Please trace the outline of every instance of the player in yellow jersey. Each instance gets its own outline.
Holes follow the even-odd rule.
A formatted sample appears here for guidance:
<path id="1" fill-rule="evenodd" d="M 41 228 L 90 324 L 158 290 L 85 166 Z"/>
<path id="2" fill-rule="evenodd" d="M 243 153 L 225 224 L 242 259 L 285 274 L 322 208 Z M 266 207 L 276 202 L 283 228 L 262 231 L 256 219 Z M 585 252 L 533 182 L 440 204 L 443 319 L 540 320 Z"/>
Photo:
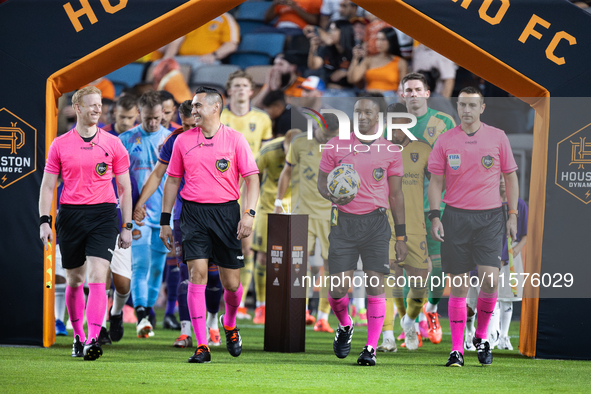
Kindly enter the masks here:
<path id="1" fill-rule="evenodd" d="M 292 206 L 294 206 L 294 213 L 307 214 L 309 218 L 308 225 L 308 253 L 313 254 L 316 238 L 320 239 L 322 260 L 324 260 L 324 276 L 328 276 L 328 235 L 330 231 L 330 217 L 331 203 L 322 197 L 317 190 L 317 175 L 322 154 L 320 150 L 320 144 L 324 144 L 338 134 L 338 121 L 335 115 L 325 113 L 324 117 L 329 130 L 322 128 L 315 129 L 313 139 L 308 139 L 307 133 L 302 133 L 294 137 L 290 146 L 286 159 L 286 164 L 279 179 L 276 201 L 284 198 L 290 184 L 292 185 Z M 330 306 L 328 300 L 328 288 L 320 285 L 320 300 L 318 310 L 318 318 L 314 327 L 314 331 L 335 332 L 328 324 L 328 316 L 330 312 Z M 306 310 L 306 321 L 313 324 L 314 319 Z M 282 212 L 281 207 L 276 207 L 275 212 Z M 294 186 L 297 183 L 297 191 Z"/>
<path id="2" fill-rule="evenodd" d="M 238 70 L 230 75 L 226 84 L 226 90 L 229 97 L 229 104 L 225 106 L 222 112 L 220 121 L 227 126 L 243 134 L 248 142 L 254 156 L 258 154 L 263 143 L 272 139 L 272 122 L 270 118 L 264 111 L 251 106 L 250 101 L 253 94 L 253 85 L 252 77 L 243 71 Z M 242 247 L 244 258 L 244 266 L 241 270 L 241 284 L 245 290 L 242 298 L 237 316 L 238 319 L 249 319 L 245 305 L 245 301 L 253 274 L 254 266 L 254 253 L 251 248 L 252 242 L 252 236 L 242 239 Z M 241 206 L 245 206 L 241 197 Z M 241 196 L 245 196 L 245 193 L 241 192 Z"/>
<path id="3" fill-rule="evenodd" d="M 428 158 L 432 149 L 429 144 L 422 140 L 412 141 L 402 130 L 394 129 L 391 142 L 403 146 L 402 153 L 404 173 L 402 188 L 405 198 L 405 214 L 408 254 L 404 262 L 397 262 L 394 246 L 396 241 L 394 234 L 390 242 L 390 265 L 391 275 L 385 283 L 392 289 L 393 300 L 388 293 L 386 315 L 382 329 L 383 337 L 383 343 L 376 349 L 380 351 L 393 352 L 396 348 L 393 332 L 394 302 L 401 318 L 401 325 L 405 333 L 405 342 L 407 350 L 416 350 L 419 346 L 419 335 L 415 327 L 415 321 L 427 299 L 427 283 L 429 264 L 426 235 L 425 221 L 423 211 L 423 195 L 424 179 L 427 172 Z M 406 299 L 407 303 L 406 308 L 401 290 L 404 278 L 403 269 L 408 279 L 410 290 Z M 402 104 L 396 104 L 388 107 L 388 112 L 407 112 Z M 401 118 L 395 118 L 392 122 L 401 124 L 406 123 L 407 119 Z M 393 220 L 389 212 L 389 220 L 393 226 Z"/>
<path id="4" fill-rule="evenodd" d="M 267 241 L 268 220 L 266 214 L 274 212 L 275 199 L 280 175 L 285 165 L 286 155 L 293 136 L 301 132 L 298 128 L 288 131 L 285 136 L 274 139 L 266 144 L 257 155 L 256 160 L 259 171 L 259 177 L 261 181 L 260 194 L 257 209 L 257 214 L 254 224 L 252 249 L 257 252 L 256 258 L 254 279 L 256 295 L 256 306 L 253 324 L 265 324 L 266 283 Z M 290 189 L 288 189 L 281 203 L 287 206 L 290 196 Z"/>

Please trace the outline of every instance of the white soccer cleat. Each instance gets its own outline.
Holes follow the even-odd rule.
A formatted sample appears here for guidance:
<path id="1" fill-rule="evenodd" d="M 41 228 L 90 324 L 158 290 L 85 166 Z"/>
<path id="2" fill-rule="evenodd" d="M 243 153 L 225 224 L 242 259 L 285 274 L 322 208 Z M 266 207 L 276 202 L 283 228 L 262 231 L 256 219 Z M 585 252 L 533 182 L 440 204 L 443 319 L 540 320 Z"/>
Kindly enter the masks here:
<path id="1" fill-rule="evenodd" d="M 147 317 L 145 317 L 137 324 L 136 329 L 138 338 L 147 338 L 151 332 L 152 333 L 153 333 L 152 328 L 153 328 Z"/>
<path id="2" fill-rule="evenodd" d="M 509 350 L 513 350 L 512 343 L 511 345 L 510 338 L 507 336 L 501 336 L 499 339 L 499 341 L 497 347 L 499 349 Z"/>
<path id="3" fill-rule="evenodd" d="M 406 316 L 401 319 L 401 327 L 403 328 L 405 335 L 405 344 L 407 349 L 412 351 L 418 349 L 419 343 L 418 334 L 415 327 L 415 322 Z"/>
<path id="4" fill-rule="evenodd" d="M 382 344 L 378 346 L 376 350 L 382 352 L 395 352 L 397 351 L 397 347 L 395 341 L 389 338 L 383 340 Z"/>
<path id="5" fill-rule="evenodd" d="M 474 345 L 473 344 L 474 332 L 467 330 L 465 330 L 464 343 L 464 349 L 467 351 L 475 351 L 476 349 Z"/>

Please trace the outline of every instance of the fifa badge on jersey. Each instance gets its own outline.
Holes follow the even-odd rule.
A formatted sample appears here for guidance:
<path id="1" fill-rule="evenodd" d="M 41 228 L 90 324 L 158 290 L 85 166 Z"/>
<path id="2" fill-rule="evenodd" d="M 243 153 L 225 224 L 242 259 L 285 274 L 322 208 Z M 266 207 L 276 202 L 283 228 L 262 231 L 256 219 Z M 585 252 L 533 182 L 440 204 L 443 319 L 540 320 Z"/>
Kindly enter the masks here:
<path id="1" fill-rule="evenodd" d="M 487 170 L 491 168 L 494 164 L 494 159 L 492 156 L 488 155 L 481 158 L 483 159 L 481 160 L 482 164 Z"/>
<path id="2" fill-rule="evenodd" d="M 99 176 L 102 176 L 106 174 L 108 167 L 108 166 L 106 163 L 102 162 L 103 163 L 98 163 L 95 168 L 96 172 Z"/>
<path id="3" fill-rule="evenodd" d="M 454 170 L 458 170 L 460 166 L 461 162 L 461 159 L 460 154 L 448 154 L 448 162 L 450 167 Z"/>
<path id="4" fill-rule="evenodd" d="M 419 154 L 417 153 L 412 153 L 411 152 L 410 157 L 413 162 L 417 162 L 419 157 Z"/>
<path id="5" fill-rule="evenodd" d="M 228 170 L 229 166 L 229 161 L 228 161 L 225 159 L 221 159 L 216 161 L 216 166 L 217 170 L 223 173 L 224 172 Z"/>
<path id="6" fill-rule="evenodd" d="M 433 137 L 435 134 L 435 127 L 427 127 L 426 129 L 427 133 L 430 136 L 428 137 Z"/>
<path id="7" fill-rule="evenodd" d="M 256 124 L 254 123 L 249 123 L 249 128 L 251 132 L 254 132 L 256 128 Z"/>
<path id="8" fill-rule="evenodd" d="M 380 181 L 384 176 L 385 170 L 382 168 L 377 168 L 373 170 L 373 177 L 376 181 Z"/>

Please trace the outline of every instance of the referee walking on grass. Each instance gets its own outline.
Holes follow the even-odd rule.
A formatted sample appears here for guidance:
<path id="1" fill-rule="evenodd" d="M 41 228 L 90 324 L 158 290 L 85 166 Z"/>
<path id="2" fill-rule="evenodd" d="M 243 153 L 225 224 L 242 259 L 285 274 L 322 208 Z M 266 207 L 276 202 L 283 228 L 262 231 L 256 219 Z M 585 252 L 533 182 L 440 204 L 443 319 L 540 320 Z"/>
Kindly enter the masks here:
<path id="1" fill-rule="evenodd" d="M 491 365 L 492 355 L 487 337 L 487 328 L 498 297 L 498 278 L 502 255 L 503 235 L 509 235 L 515 240 L 517 221 L 518 186 L 516 172 L 517 168 L 508 139 L 504 131 L 482 123 L 479 119 L 485 108 L 484 100 L 481 92 L 472 86 L 460 90 L 457 108 L 462 123 L 439 137 L 430 155 L 428 169 L 431 175 L 428 193 L 431 210 L 429 216 L 432 223 L 431 234 L 434 240 L 441 242 L 442 270 L 450 273 L 451 291 L 449 302 L 449 317 L 452 340 L 452 351 L 446 366 L 463 367 L 463 338 L 466 321 L 466 297 L 469 286 L 469 272 L 477 265 L 481 289 L 477 303 L 477 328 L 473 341 L 478 353 L 479 362 L 483 365 Z M 504 175 L 509 209 L 509 219 L 504 222 L 499 187 L 501 171 Z M 446 191 L 444 201 L 447 205 L 441 221 L 439 208 L 444 184 Z"/>
<path id="2" fill-rule="evenodd" d="M 338 217 L 332 217 L 329 238 L 328 263 L 332 287 L 333 276 L 341 282 L 329 291 L 329 302 L 339 323 L 333 346 L 337 358 L 346 358 L 349 352 L 354 329 L 352 320 L 348 313 L 349 298 L 348 291 L 351 286 L 353 274 L 360 256 L 367 281 L 365 285 L 368 296 L 367 316 L 368 320 L 366 344 L 357 361 L 358 365 L 373 366 L 376 362 L 375 350 L 383 325 L 386 309 L 384 274 L 389 274 L 389 245 L 391 230 L 386 212 L 389 206 L 394 220 L 396 237 L 395 250 L 398 262 L 403 261 L 407 256 L 404 196 L 402 190 L 403 165 L 400 150 L 382 137 L 372 141 L 373 136 L 382 132 L 378 128 L 378 118 L 381 106 L 377 99 L 361 98 L 355 104 L 354 111 L 358 116 L 358 126 L 360 133 L 369 137 L 358 139 L 352 132 L 349 140 L 340 140 L 337 135 L 326 144 L 337 148 L 323 150 L 319 168 L 317 187 L 322 196 L 338 206 Z M 329 191 L 327 185 L 328 174 L 340 165 L 350 166 L 358 172 L 361 181 L 358 193 L 352 196 L 336 198 Z"/>
<path id="3" fill-rule="evenodd" d="M 126 149 L 118 138 L 97 127 L 102 108 L 100 89 L 90 86 L 78 90 L 71 99 L 77 116 L 76 127 L 53 141 L 50 147 L 41 186 L 39 207 L 40 217 L 40 236 L 45 246 L 52 241 L 52 219 L 50 213 L 54 190 L 60 173 L 64 184 L 60 200 L 60 209 L 56 221 L 56 228 L 61 250 L 63 267 L 66 272 L 66 304 L 74 332 L 72 357 L 82 357 L 86 360 L 95 360 L 103 354 L 98 339 L 107 306 L 105 287 L 119 232 L 119 246 L 125 249 L 131 246 L 131 229 L 132 201 L 130 179 L 128 170 L 130 163 Z M 88 337 L 84 334 L 83 323 L 85 308 L 85 298 L 83 285 L 87 276 L 89 283 L 87 309 Z M 124 226 L 120 230 L 117 210 L 117 201 L 112 183 L 113 174 L 116 178 Z"/>
<path id="4" fill-rule="evenodd" d="M 211 357 L 207 342 L 205 290 L 207 281 L 209 259 L 213 259 L 218 266 L 222 284 L 224 288 L 225 314 L 219 318 L 226 334 L 226 346 L 231 356 L 238 357 L 242 349 L 242 341 L 236 325 L 236 315 L 243 291 L 240 281 L 240 269 L 245 265 L 240 241 L 251 234 L 259 190 L 258 168 L 247 141 L 242 134 L 222 124 L 219 118 L 224 105 L 218 90 L 199 86 L 192 102 L 192 111 L 197 127 L 180 134 L 174 145 L 171 159 L 167 171 L 168 176 L 164 189 L 160 237 L 168 249 L 173 248 L 172 231 L 169 225 L 170 217 L 182 176 L 186 181 L 181 193 L 183 202 L 180 220 L 184 258 L 189 270 L 188 306 L 197 342 L 197 348 L 189 363 L 210 363 Z M 239 176 L 243 178 L 247 187 L 247 201 L 242 211 L 237 201 L 240 197 Z"/>

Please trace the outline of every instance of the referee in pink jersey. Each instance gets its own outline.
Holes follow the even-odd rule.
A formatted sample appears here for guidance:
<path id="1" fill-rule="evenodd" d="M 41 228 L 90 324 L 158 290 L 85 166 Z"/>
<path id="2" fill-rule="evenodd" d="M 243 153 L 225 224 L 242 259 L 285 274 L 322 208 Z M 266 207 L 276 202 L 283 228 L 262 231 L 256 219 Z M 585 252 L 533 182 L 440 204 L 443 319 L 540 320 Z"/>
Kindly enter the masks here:
<path id="1" fill-rule="evenodd" d="M 450 274 L 451 290 L 449 301 L 449 317 L 452 340 L 452 349 L 446 366 L 460 367 L 464 365 L 463 352 L 463 338 L 467 315 L 466 298 L 469 287 L 469 272 L 477 265 L 480 282 L 480 291 L 477 303 L 477 328 L 473 341 L 478 353 L 479 362 L 483 365 L 491 365 L 492 355 L 487 336 L 487 328 L 497 300 L 498 277 L 500 268 L 504 233 L 515 239 L 517 223 L 518 183 L 516 172 L 517 168 L 508 139 L 504 131 L 490 126 L 480 121 L 480 116 L 485 110 L 484 98 L 478 88 L 468 87 L 460 91 L 457 104 L 457 108 L 461 121 L 460 125 L 440 135 L 429 157 L 428 169 L 431 175 L 428 193 L 430 207 L 431 233 L 434 240 L 441 242 L 442 270 Z M 509 207 L 509 219 L 505 223 L 499 189 L 501 171 L 504 175 Z M 447 204 L 441 221 L 439 208 L 444 185 L 446 193 L 443 201 Z"/>
<path id="2" fill-rule="evenodd" d="M 258 168 L 247 141 L 242 134 L 222 124 L 219 119 L 223 108 L 223 99 L 217 90 L 199 86 L 192 102 L 192 111 L 197 127 L 180 134 L 175 142 L 167 172 L 168 176 L 164 189 L 160 237 L 169 250 L 173 247 L 172 231 L 169 225 L 171 213 L 183 175 L 186 183 L 180 193 L 183 200 L 180 222 L 182 237 L 183 260 L 187 263 L 189 271 L 189 283 L 187 300 L 192 324 L 197 338 L 197 348 L 189 363 L 206 363 L 212 361 L 207 342 L 205 292 L 208 274 L 208 263 L 211 258 L 218 265 L 221 281 L 224 288 L 225 314 L 219 318 L 225 331 L 227 349 L 232 356 L 237 357 L 241 354 L 242 341 L 236 325 L 236 315 L 243 291 L 240 281 L 240 269 L 245 265 L 240 241 L 251 234 L 259 190 Z M 243 178 L 247 187 L 247 202 L 242 213 L 237 200 L 240 196 L 239 177 Z"/>
<path id="3" fill-rule="evenodd" d="M 373 366 L 376 362 L 375 350 L 383 325 L 386 308 L 384 274 L 389 274 L 389 242 L 391 238 L 391 230 L 386 212 L 390 205 L 395 225 L 395 230 L 397 241 L 395 246 L 398 261 L 403 261 L 407 256 L 404 199 L 402 189 L 403 165 L 399 147 L 384 139 L 378 124 L 378 117 L 382 106 L 377 98 L 361 98 L 356 103 L 353 110 L 358 116 L 358 128 L 361 134 L 370 136 L 381 135 L 376 139 L 358 139 L 353 132 L 348 140 L 340 140 L 338 136 L 331 139 L 323 149 L 317 184 L 320 194 L 338 207 L 338 218 L 331 220 L 328 260 L 330 276 L 329 302 L 339 322 L 333 346 L 335 355 L 341 359 L 349 355 L 354 328 L 352 320 L 348 313 L 349 298 L 348 291 L 351 286 L 353 273 L 361 256 L 366 280 L 368 333 L 367 342 L 357 361 L 359 365 Z M 361 181 L 358 194 L 347 198 L 334 198 L 327 188 L 327 177 L 332 170 L 341 165 L 350 166 L 357 171 Z"/>
<path id="4" fill-rule="evenodd" d="M 72 357 L 82 357 L 86 360 L 95 360 L 103 354 L 98 339 L 107 306 L 107 299 L 105 289 L 109 268 L 117 241 L 122 249 L 130 247 L 132 239 L 131 228 L 132 200 L 130 179 L 128 170 L 130 163 L 126 149 L 118 138 L 97 127 L 102 108 L 100 90 L 92 85 L 78 90 L 71 99 L 77 116 L 76 127 L 53 141 L 50 147 L 40 191 L 39 211 L 40 215 L 40 235 L 45 247 L 52 241 L 52 219 L 50 215 L 54 190 L 60 173 L 64 184 L 60 199 L 60 208 L 56 221 L 56 229 L 62 256 L 62 265 L 66 272 L 66 303 L 74 333 Z M 83 323 L 85 308 L 85 297 L 83 285 L 87 275 L 89 283 L 88 307 L 86 312 L 88 328 L 88 337 L 84 334 Z M 120 230 L 117 210 L 117 200 L 112 182 L 115 175 L 124 226 Z"/>

